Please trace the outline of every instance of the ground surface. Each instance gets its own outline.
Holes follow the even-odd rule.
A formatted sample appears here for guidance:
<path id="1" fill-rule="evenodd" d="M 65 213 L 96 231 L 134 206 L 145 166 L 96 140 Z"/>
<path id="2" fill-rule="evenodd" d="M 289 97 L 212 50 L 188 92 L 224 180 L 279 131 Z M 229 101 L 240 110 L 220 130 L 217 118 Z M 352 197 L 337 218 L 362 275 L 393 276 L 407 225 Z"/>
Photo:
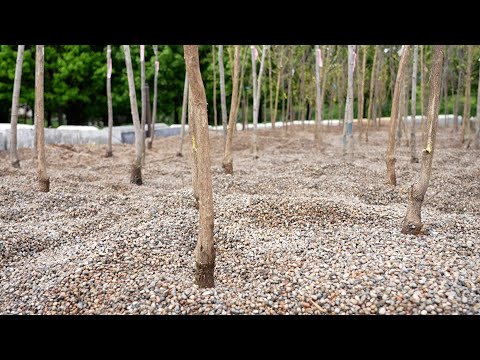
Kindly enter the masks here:
<path id="1" fill-rule="evenodd" d="M 410 165 L 407 147 L 403 144 L 397 151 L 398 187 L 385 185 L 386 128 L 371 133 L 369 146 L 356 142 L 354 161 L 349 164 L 342 159 L 339 128 L 330 129 L 323 152 L 314 151 L 312 127 L 304 131 L 298 126 L 285 137 L 282 129 L 259 132 L 260 160 L 251 161 L 250 132 L 237 131 L 234 143 L 234 176 L 223 175 L 221 165 L 221 134 L 212 135 L 214 200 L 215 204 L 216 286 L 214 290 L 198 289 L 194 284 L 194 251 L 198 214 L 191 199 L 190 158 L 187 138 L 183 158 L 176 157 L 179 137 L 156 140 L 153 151 L 148 151 L 143 186 L 129 185 L 129 164 L 135 153 L 132 145 L 115 145 L 113 158 L 103 158 L 104 146 L 47 146 L 48 172 L 51 177 L 51 193 L 36 193 L 30 150 L 21 149 L 22 169 L 9 168 L 6 151 L 0 154 L 0 313 L 75 314 L 299 314 L 436 314 L 480 314 L 480 151 L 459 149 L 450 130 L 440 129 L 431 183 L 423 210 L 424 234 L 417 237 L 400 234 L 401 222 L 406 210 L 407 189 L 418 172 L 419 164 Z"/>

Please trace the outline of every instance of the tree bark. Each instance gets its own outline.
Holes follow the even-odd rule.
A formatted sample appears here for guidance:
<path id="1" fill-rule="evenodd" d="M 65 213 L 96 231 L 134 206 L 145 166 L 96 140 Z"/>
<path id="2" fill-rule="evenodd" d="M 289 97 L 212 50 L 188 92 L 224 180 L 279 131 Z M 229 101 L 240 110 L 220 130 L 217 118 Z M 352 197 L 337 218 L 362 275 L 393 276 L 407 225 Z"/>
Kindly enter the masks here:
<path id="1" fill-rule="evenodd" d="M 280 81 L 282 76 L 283 68 L 283 58 L 284 50 L 283 46 L 280 46 L 280 63 L 278 67 L 277 68 L 277 76 L 276 91 L 275 100 L 274 111 L 272 115 L 272 129 L 275 129 L 275 123 L 277 118 L 278 102 L 279 93 L 280 87 Z M 282 89 L 282 95 L 283 93 L 283 87 Z M 283 122 L 283 117 L 282 120 Z"/>
<path id="2" fill-rule="evenodd" d="M 347 93 L 344 122 L 343 137 L 343 156 L 347 155 L 352 156 L 353 154 L 353 106 L 354 94 L 353 85 L 354 65 L 355 67 L 354 59 L 355 45 L 348 45 L 348 70 L 347 89 Z"/>
<path id="3" fill-rule="evenodd" d="M 358 116 L 359 132 L 359 139 L 361 140 L 362 133 L 364 132 L 363 126 L 364 106 L 364 99 L 365 77 L 366 67 L 367 51 L 367 47 L 362 45 L 362 67 L 358 66 L 359 73 L 360 79 L 358 89 L 358 113 L 357 118 Z"/>
<path id="4" fill-rule="evenodd" d="M 107 45 L 107 77 L 106 81 L 107 95 L 107 100 L 108 122 L 108 146 L 107 150 L 106 157 L 113 157 L 112 144 L 112 138 L 113 116 L 113 108 L 112 101 L 111 82 L 112 66 L 111 49 L 111 45 Z"/>
<path id="5" fill-rule="evenodd" d="M 254 159 L 258 158 L 258 152 L 257 135 L 256 133 L 257 129 L 259 108 L 261 88 L 261 83 L 264 66 L 264 62 L 266 55 L 269 49 L 269 45 L 264 45 L 263 48 L 262 55 L 258 77 L 256 71 L 256 63 L 255 56 L 254 47 L 251 48 L 252 52 L 252 63 L 253 85 L 253 136 L 253 155 Z"/>
<path id="6" fill-rule="evenodd" d="M 403 222 L 402 233 L 417 235 L 420 233 L 422 225 L 421 220 L 421 209 L 428 186 L 431 175 L 433 155 L 434 151 L 439 112 L 441 85 L 442 68 L 443 66 L 444 45 L 435 45 L 433 51 L 432 69 L 430 80 L 430 90 L 427 113 L 427 140 L 424 148 L 422 152 L 422 160 L 420 172 L 418 180 L 410 187 L 409 192 L 407 212 Z"/>
<path id="7" fill-rule="evenodd" d="M 217 87 L 216 82 L 216 66 L 215 49 L 215 45 L 212 45 L 212 54 L 213 74 L 213 100 L 214 120 L 214 124 L 215 130 L 218 125 L 217 114 L 217 107 L 216 102 L 217 98 L 216 91 Z"/>
<path id="8" fill-rule="evenodd" d="M 220 79 L 221 104 L 222 122 L 224 137 L 224 141 L 226 140 L 227 126 L 227 107 L 226 103 L 225 82 L 224 70 L 223 55 L 223 45 L 219 45 L 218 52 L 219 71 Z"/>
<path id="9" fill-rule="evenodd" d="M 460 135 L 460 143 L 464 144 L 466 137 L 469 142 L 470 140 L 470 123 L 471 105 L 470 101 L 471 85 L 471 72 L 473 53 L 473 45 L 467 45 L 467 67 L 465 75 L 465 98 L 463 114 L 462 121 L 462 125 Z"/>
<path id="10" fill-rule="evenodd" d="M 18 45 L 16 65 L 13 93 L 12 97 L 11 118 L 10 143 L 10 159 L 11 165 L 15 168 L 20 168 L 20 163 L 17 152 L 17 124 L 18 118 L 19 100 L 21 84 L 22 72 L 23 61 L 23 57 L 25 45 Z"/>
<path id="11" fill-rule="evenodd" d="M 480 65 L 479 68 L 479 77 L 477 95 L 476 117 L 476 124 L 475 145 L 475 149 L 480 149 Z"/>
<path id="12" fill-rule="evenodd" d="M 181 128 L 180 147 L 178 153 L 177 151 L 177 156 L 182 157 L 183 155 L 183 147 L 184 139 L 185 127 L 187 112 L 187 105 L 189 89 L 188 78 L 187 73 L 185 74 L 184 87 L 183 95 L 182 108 Z"/>
<path id="13" fill-rule="evenodd" d="M 418 51 L 418 45 L 414 45 L 413 62 L 412 77 L 411 100 L 411 111 L 410 134 L 410 157 L 411 163 L 418 163 L 418 158 L 416 152 L 416 97 L 417 75 Z"/>
<path id="14" fill-rule="evenodd" d="M 269 97 L 270 113 L 269 113 L 271 121 L 272 127 L 273 130 L 273 89 L 272 70 L 272 60 L 271 62 L 272 55 L 270 51 L 269 53 Z"/>
<path id="15" fill-rule="evenodd" d="M 424 123 L 425 123 L 424 118 L 424 109 L 425 87 L 425 81 L 424 60 L 424 45 L 420 45 L 420 61 L 421 91 L 420 101 L 421 113 L 421 120 L 422 140 L 422 144 L 425 140 L 425 136 L 424 131 L 425 126 Z"/>
<path id="16" fill-rule="evenodd" d="M 379 46 L 378 44 L 375 48 L 374 56 L 371 74 L 370 83 L 369 100 L 369 104 L 367 112 L 367 125 L 365 133 L 365 139 L 367 143 L 368 141 L 368 133 L 370 125 L 370 122 L 372 119 L 373 102 L 374 98 L 374 87 L 376 79 L 376 64 L 379 50 Z"/>
<path id="17" fill-rule="evenodd" d="M 37 172 L 38 188 L 40 192 L 49 192 L 50 186 L 50 179 L 47 173 L 46 168 L 45 143 L 44 134 L 44 45 L 36 45 L 35 80 L 35 106 L 37 151 L 38 158 L 37 161 Z"/>
<path id="18" fill-rule="evenodd" d="M 153 143 L 155 136 L 155 127 L 157 116 L 157 107 L 158 85 L 158 75 L 159 71 L 158 50 L 158 45 L 153 45 L 155 63 L 154 82 L 154 87 L 153 104 L 151 124 L 150 135 L 150 139 L 147 144 L 148 149 L 152 149 Z"/>
<path id="19" fill-rule="evenodd" d="M 233 160 L 232 151 L 233 135 L 235 128 L 237 116 L 238 81 L 240 69 L 240 46 L 235 44 L 234 63 L 233 73 L 232 90 L 232 97 L 229 118 L 227 133 L 227 137 L 225 147 L 223 163 L 223 167 L 226 174 L 233 174 Z"/>
<path id="20" fill-rule="evenodd" d="M 322 113 L 323 109 L 322 108 L 322 101 L 321 94 L 322 96 L 321 87 L 321 82 L 322 80 L 320 70 L 320 63 L 322 60 L 319 56 L 319 52 L 320 48 L 319 45 L 315 45 L 315 52 L 316 50 L 315 59 L 315 63 L 316 97 L 316 114 L 315 129 L 314 138 L 317 149 L 322 143 L 321 129 Z M 322 63 L 322 67 L 324 66 Z"/>
<path id="21" fill-rule="evenodd" d="M 132 164 L 131 168 L 131 172 L 130 183 L 138 185 L 142 185 L 142 138 L 141 124 L 140 123 L 136 95 L 132 65 L 129 45 L 124 45 L 125 58 L 126 64 L 127 74 L 129 90 L 129 94 L 131 109 L 132 118 L 135 130 L 135 158 Z"/>
<path id="22" fill-rule="evenodd" d="M 388 182 L 391 185 L 396 186 L 395 161 L 395 129 L 397 121 L 400 98 L 402 90 L 406 67 L 407 67 L 410 45 L 403 45 L 403 50 L 397 75 L 394 90 L 394 96 L 392 104 L 387 151 L 386 156 L 386 162 Z"/>
<path id="23" fill-rule="evenodd" d="M 145 164 L 145 128 L 147 112 L 146 109 L 147 104 L 146 99 L 145 82 L 146 84 L 145 75 L 145 45 L 140 45 L 140 55 L 141 77 L 141 101 L 142 105 L 141 110 L 141 135 L 142 139 L 141 141 L 142 161 L 142 166 L 146 165 Z"/>
<path id="24" fill-rule="evenodd" d="M 197 142 L 192 143 L 192 149 L 198 155 L 198 159 L 199 205 L 199 235 L 195 251 L 196 259 L 196 267 L 195 282 L 201 288 L 214 287 L 215 248 L 213 239 L 214 217 L 210 151 L 209 146 L 209 139 L 207 105 L 205 91 L 201 75 L 198 52 L 198 46 L 194 45 L 184 45 L 184 52 L 189 85 L 189 97 L 192 101 L 189 101 L 192 121 L 195 125 L 195 133 L 193 139 L 198 138 Z"/>

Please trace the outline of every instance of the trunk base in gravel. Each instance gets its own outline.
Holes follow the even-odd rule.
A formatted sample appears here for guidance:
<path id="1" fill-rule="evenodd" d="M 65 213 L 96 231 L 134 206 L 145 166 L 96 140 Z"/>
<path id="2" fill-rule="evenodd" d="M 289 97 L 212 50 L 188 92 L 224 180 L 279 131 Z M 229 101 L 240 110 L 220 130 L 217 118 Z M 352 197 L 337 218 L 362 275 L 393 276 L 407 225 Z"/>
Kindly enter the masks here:
<path id="1" fill-rule="evenodd" d="M 423 201 L 423 196 L 420 194 L 415 194 L 415 189 L 413 184 L 409 191 L 409 194 L 407 212 L 405 218 L 404 218 L 401 232 L 404 234 L 418 235 L 421 231 L 422 227 L 421 218 L 421 208 Z"/>
<path id="2" fill-rule="evenodd" d="M 153 142 L 151 141 L 147 141 L 147 149 L 151 150 L 152 148 L 152 146 Z"/>
<path id="3" fill-rule="evenodd" d="M 141 166 L 136 166 L 134 163 L 131 168 L 131 176 L 130 181 L 132 184 L 141 185 L 144 183 L 142 181 Z"/>
<path id="4" fill-rule="evenodd" d="M 49 192 L 50 182 L 50 178 L 46 178 L 48 179 L 38 179 L 38 188 L 40 192 Z"/>
<path id="5" fill-rule="evenodd" d="M 203 264 L 196 262 L 196 266 L 195 283 L 201 288 L 210 288 L 214 287 L 214 261 L 211 263 Z"/>
<path id="6" fill-rule="evenodd" d="M 177 152 L 176 155 L 178 157 L 183 157 L 183 154 L 179 152 Z"/>
<path id="7" fill-rule="evenodd" d="M 20 168 L 20 161 L 18 160 L 14 160 L 16 161 L 11 162 L 12 167 L 16 168 Z"/>
<path id="8" fill-rule="evenodd" d="M 228 162 L 230 163 L 223 163 L 222 166 L 226 175 L 227 174 L 233 175 L 233 162 Z"/>
<path id="9" fill-rule="evenodd" d="M 396 181 L 395 164 L 396 160 L 395 157 L 389 157 L 387 156 L 386 164 L 387 168 L 387 172 L 388 182 L 390 185 L 396 186 Z"/>
<path id="10" fill-rule="evenodd" d="M 107 157 L 113 157 L 113 152 L 111 151 L 107 151 L 105 157 L 109 158 Z"/>

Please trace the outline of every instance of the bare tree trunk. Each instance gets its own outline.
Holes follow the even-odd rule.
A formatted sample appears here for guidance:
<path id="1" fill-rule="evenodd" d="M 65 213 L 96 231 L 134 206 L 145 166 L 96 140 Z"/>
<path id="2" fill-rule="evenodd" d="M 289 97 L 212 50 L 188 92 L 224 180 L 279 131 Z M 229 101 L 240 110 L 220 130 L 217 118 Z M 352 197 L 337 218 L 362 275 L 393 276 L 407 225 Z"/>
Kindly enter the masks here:
<path id="1" fill-rule="evenodd" d="M 225 82 L 224 70 L 223 55 L 223 45 L 218 45 L 218 57 L 219 67 L 220 83 L 221 101 L 221 105 L 222 121 L 224 137 L 224 141 L 226 140 L 227 126 L 227 107 L 226 103 Z"/>
<path id="2" fill-rule="evenodd" d="M 135 130 L 135 159 L 132 164 L 130 182 L 137 185 L 142 185 L 142 172 L 141 174 L 142 166 L 142 139 L 143 139 L 139 117 L 136 96 L 133 72 L 129 45 L 124 45 L 125 58 L 127 71 L 127 75 L 129 88 L 129 94 L 131 109 L 132 118 Z"/>
<path id="3" fill-rule="evenodd" d="M 141 77 L 141 104 L 142 102 L 141 110 L 141 133 L 142 141 L 141 139 L 142 162 L 142 166 L 146 165 L 145 164 L 145 135 L 146 113 L 146 103 L 145 80 L 145 54 L 144 56 L 145 49 L 145 45 L 140 45 L 140 55 Z"/>
<path id="4" fill-rule="evenodd" d="M 190 94 L 190 86 L 189 84 L 188 97 L 188 106 L 187 104 L 188 112 L 188 119 L 189 133 L 191 138 L 192 148 L 192 183 L 193 195 L 195 203 L 195 207 L 199 210 L 199 203 L 200 195 L 198 175 L 198 160 L 197 145 L 198 139 L 196 133 L 196 128 L 197 124 L 194 120 L 194 103 L 193 105 L 194 98 Z M 188 73 L 187 76 L 188 79 Z"/>
<path id="5" fill-rule="evenodd" d="M 183 146 L 185 130 L 185 126 L 187 113 L 187 109 L 188 93 L 189 89 L 188 78 L 187 73 L 185 74 L 184 87 L 182 106 L 182 110 L 181 127 L 181 132 L 180 147 L 178 153 L 177 151 L 177 156 L 182 157 L 183 155 Z"/>
<path id="6" fill-rule="evenodd" d="M 270 116 L 272 127 L 273 130 L 274 121 L 273 118 L 273 89 L 272 70 L 272 62 L 271 60 L 272 56 L 272 52 L 269 51 L 269 94 Z"/>
<path id="7" fill-rule="evenodd" d="M 107 150 L 106 157 L 113 157 L 112 144 L 112 138 L 113 116 L 113 108 L 112 101 L 111 82 L 112 66 L 111 49 L 111 45 L 107 45 L 107 78 L 106 82 L 107 94 L 108 121 L 108 146 Z"/>
<path id="8" fill-rule="evenodd" d="M 382 104 L 383 99 L 380 95 L 380 85 L 383 77 L 383 73 L 382 68 L 383 70 L 384 54 L 380 48 L 377 60 L 377 67 L 375 84 L 374 89 L 374 106 L 373 117 L 376 128 L 380 127 L 382 113 L 383 103 Z"/>
<path id="9" fill-rule="evenodd" d="M 367 50 L 367 46 L 362 46 L 363 51 L 362 52 L 362 67 L 358 66 L 359 73 L 360 79 L 358 89 L 358 111 L 359 135 L 359 139 L 361 140 L 362 133 L 364 132 L 363 126 L 364 108 L 364 99 L 365 77 L 366 68 Z"/>
<path id="10" fill-rule="evenodd" d="M 193 151 L 197 153 L 198 161 L 199 205 L 200 220 L 199 223 L 199 235 L 197 245 L 195 249 L 196 261 L 196 267 L 195 282 L 201 288 L 214 287 L 215 249 L 213 239 L 214 217 L 210 151 L 209 146 L 209 139 L 207 105 L 205 90 L 201 76 L 198 52 L 198 46 L 194 45 L 184 45 L 184 50 L 189 86 L 189 98 L 193 99 L 189 103 L 193 122 L 195 123 L 195 133 L 193 139 L 197 138 L 199 140 L 192 142 Z"/>
<path id="11" fill-rule="evenodd" d="M 18 45 L 16 65 L 13 93 L 12 97 L 11 118 L 10 143 L 10 159 L 11 165 L 15 168 L 20 168 L 20 162 L 18 158 L 17 149 L 17 124 L 18 116 L 19 100 L 21 84 L 22 73 L 23 59 L 24 49 L 25 45 Z"/>
<path id="12" fill-rule="evenodd" d="M 416 97 L 417 75 L 418 51 L 418 45 L 414 45 L 412 77 L 411 100 L 411 112 L 410 135 L 410 153 L 411 163 L 418 163 L 418 158 L 416 152 Z"/>
<path id="13" fill-rule="evenodd" d="M 321 88 L 320 105 L 320 113 L 319 111 L 320 123 L 319 123 L 321 126 L 323 119 L 323 109 L 325 96 L 326 92 L 328 74 L 328 70 L 330 65 L 331 56 L 332 58 L 333 49 L 329 49 L 328 46 L 326 49 L 327 53 L 326 60 L 323 65 L 321 74 L 322 82 Z"/>
<path id="14" fill-rule="evenodd" d="M 275 124 L 277 116 L 278 105 L 278 101 L 280 86 L 280 81 L 282 77 L 283 67 L 283 58 L 284 50 L 283 46 L 280 46 L 280 63 L 278 68 L 277 69 L 277 75 L 276 92 L 275 99 L 274 112 L 272 115 L 272 129 L 275 129 Z M 283 80 L 282 82 L 282 96 L 283 94 Z M 282 122 L 283 120 L 283 114 L 282 116 Z"/>
<path id="15" fill-rule="evenodd" d="M 37 164 L 37 177 L 39 189 L 40 192 L 49 192 L 50 184 L 50 179 L 47 173 L 46 168 L 45 143 L 44 134 L 44 45 L 36 45 L 35 88 L 35 106 L 37 151 L 38 155 Z"/>
<path id="16" fill-rule="evenodd" d="M 425 126 L 424 123 L 425 123 L 424 118 L 424 108 L 425 88 L 425 84 L 424 57 L 424 45 L 420 45 L 420 65 L 421 87 L 420 105 L 421 109 L 421 120 L 422 140 L 422 144 L 425 140 L 425 136 L 424 131 Z"/>
<path id="17" fill-rule="evenodd" d="M 460 135 L 460 141 L 462 145 L 465 141 L 466 137 L 468 142 L 467 147 L 470 142 L 470 122 L 471 106 L 470 102 L 471 84 L 471 72 L 473 53 L 473 45 L 466 45 L 467 49 L 467 67 L 465 77 L 465 98 L 463 115 L 462 120 L 462 125 Z"/>
<path id="18" fill-rule="evenodd" d="M 351 157 L 353 154 L 353 104 L 354 96 L 353 85 L 354 65 L 355 67 L 354 59 L 355 45 L 348 45 L 348 73 L 347 94 L 345 112 L 345 116 L 343 134 L 343 156 L 347 155 L 347 152 Z"/>
<path id="19" fill-rule="evenodd" d="M 305 54 L 302 59 L 301 66 L 301 71 L 300 86 L 299 90 L 300 94 L 299 93 L 300 99 L 299 98 L 300 105 L 300 114 L 299 116 L 302 122 L 302 127 L 304 127 L 305 113 L 305 83 L 305 63 L 306 61 Z"/>
<path id="20" fill-rule="evenodd" d="M 261 61 L 259 73 L 257 78 L 256 70 L 256 66 L 255 51 L 252 45 L 252 63 L 253 85 L 253 140 L 253 155 L 254 159 L 258 158 L 258 152 L 257 137 L 256 130 L 257 132 L 258 117 L 260 97 L 261 87 L 261 82 L 266 54 L 269 50 L 269 46 L 264 44 L 263 48 Z"/>
<path id="21" fill-rule="evenodd" d="M 422 160 L 419 178 L 410 188 L 409 192 L 407 212 L 403 222 L 402 233 L 417 235 L 420 233 L 422 225 L 421 222 L 421 209 L 423 202 L 430 180 L 438 120 L 440 100 L 442 68 L 443 66 L 444 45 L 435 45 L 433 51 L 432 68 L 430 80 L 430 90 L 427 114 L 427 140 L 424 148 L 422 152 Z"/>
<path id="22" fill-rule="evenodd" d="M 455 103 L 454 108 L 454 127 L 453 129 L 455 134 L 458 133 L 458 114 L 460 99 L 460 95 L 462 90 L 461 86 L 462 82 L 462 74 L 463 74 L 460 70 L 458 77 L 457 91 Z"/>
<path id="23" fill-rule="evenodd" d="M 404 77 L 403 81 L 400 98 L 400 102 L 398 112 L 397 124 L 396 129 L 396 145 L 399 146 L 401 145 L 402 131 L 402 125 L 405 106 L 406 95 L 405 94 L 406 86 L 406 82 Z M 406 70 L 405 68 L 405 72 L 408 73 L 408 65 Z"/>
<path id="24" fill-rule="evenodd" d="M 475 145 L 475 149 L 480 149 L 480 66 L 479 69 L 479 77 L 477 95 L 476 117 L 476 124 Z"/>
<path id="25" fill-rule="evenodd" d="M 213 74 L 213 102 L 214 118 L 214 122 L 215 130 L 218 125 L 217 116 L 217 107 L 216 102 L 217 98 L 216 91 L 217 87 L 216 82 L 216 66 L 215 49 L 215 45 L 212 45 L 212 54 Z"/>
<path id="26" fill-rule="evenodd" d="M 395 129 L 397 121 L 401 92 L 403 85 L 403 81 L 408 61 L 409 55 L 410 45 L 403 45 L 403 50 L 396 79 L 394 91 L 394 96 L 392 104 L 387 152 L 386 155 L 386 164 L 388 181 L 390 185 L 396 186 L 395 161 Z"/>
<path id="27" fill-rule="evenodd" d="M 286 112 L 287 120 L 284 127 L 285 133 L 286 134 L 288 130 L 288 121 L 292 121 L 292 113 L 291 109 L 292 105 L 292 101 L 291 86 L 293 74 L 293 67 L 290 72 L 289 71 L 287 90 L 287 108 Z M 290 53 L 290 57 L 292 53 L 292 51 L 291 50 Z"/>
<path id="28" fill-rule="evenodd" d="M 233 73 L 232 92 L 232 97 L 229 118 L 227 133 L 227 136 L 224 154 L 223 167 L 226 174 L 233 174 L 233 160 L 232 151 L 233 135 L 237 117 L 237 111 L 238 85 L 238 80 L 240 69 L 240 46 L 235 44 L 234 65 Z"/>
<path id="29" fill-rule="evenodd" d="M 153 106 L 151 124 L 150 139 L 148 143 L 147 144 L 148 149 L 152 149 L 153 143 L 155 136 L 155 127 L 157 116 L 157 108 L 158 86 L 158 75 L 159 71 L 158 50 L 158 45 L 153 45 L 155 60 L 154 84 Z"/>
<path id="30" fill-rule="evenodd" d="M 365 139 L 367 143 L 368 141 L 368 133 L 370 125 L 370 122 L 372 119 L 373 102 L 374 98 L 374 87 L 376 79 L 376 65 L 379 49 L 379 48 L 378 44 L 375 48 L 373 63 L 371 73 L 370 83 L 369 100 L 369 104 L 367 112 L 367 125 L 365 135 Z"/>
<path id="31" fill-rule="evenodd" d="M 317 148 L 322 145 L 321 123 L 322 119 L 322 101 L 321 94 L 322 96 L 321 88 L 321 84 L 322 78 L 321 80 L 320 66 L 322 61 L 320 49 L 319 45 L 315 45 L 315 52 L 316 50 L 315 59 L 316 59 L 315 64 L 316 101 L 316 114 L 315 129 L 314 138 Z"/>

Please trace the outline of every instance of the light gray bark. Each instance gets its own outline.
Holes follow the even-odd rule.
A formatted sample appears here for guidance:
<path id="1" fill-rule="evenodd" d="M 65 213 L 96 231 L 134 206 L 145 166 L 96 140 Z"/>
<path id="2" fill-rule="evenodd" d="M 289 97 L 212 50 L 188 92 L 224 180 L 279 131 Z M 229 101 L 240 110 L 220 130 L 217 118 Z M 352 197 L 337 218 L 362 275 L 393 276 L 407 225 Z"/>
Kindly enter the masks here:
<path id="1" fill-rule="evenodd" d="M 153 45 L 155 63 L 154 82 L 153 108 L 152 113 L 150 139 L 148 143 L 148 148 L 151 149 L 152 147 L 155 136 L 155 125 L 157 117 L 157 108 L 158 86 L 158 75 L 159 71 L 158 52 L 158 45 Z"/>
<path id="2" fill-rule="evenodd" d="M 225 83 L 224 69 L 223 54 L 223 45 L 218 45 L 218 58 L 219 66 L 220 86 L 221 104 L 222 122 L 224 137 L 224 141 L 226 140 L 227 128 L 227 106 L 226 102 Z"/>
<path id="3" fill-rule="evenodd" d="M 348 71 L 347 90 L 347 94 L 345 112 L 345 116 L 343 134 L 343 155 L 347 155 L 347 152 L 351 157 L 353 154 L 353 108 L 354 92 L 353 85 L 354 63 L 354 59 L 355 45 L 348 45 Z"/>
<path id="4" fill-rule="evenodd" d="M 113 116 L 113 108 L 112 101 L 111 82 L 112 66 L 111 49 L 111 45 L 107 45 L 107 77 L 106 81 L 107 95 L 108 121 L 108 140 L 107 157 L 111 157 L 113 155 L 112 148 L 112 138 Z"/>
<path id="5" fill-rule="evenodd" d="M 186 72 L 185 76 L 184 85 L 183 97 L 182 108 L 181 129 L 180 148 L 177 154 L 177 156 L 183 156 L 183 146 L 185 130 L 185 126 L 187 114 L 187 110 L 188 92 L 189 88 L 188 81 L 188 77 Z"/>
<path id="6" fill-rule="evenodd" d="M 412 164 L 418 162 L 418 158 L 416 154 L 416 98 L 417 76 L 418 52 L 418 45 L 414 45 L 413 60 L 412 78 L 411 99 L 411 110 L 410 133 L 410 155 Z"/>
<path id="7" fill-rule="evenodd" d="M 47 173 L 46 168 L 45 140 L 44 137 L 44 45 L 36 45 L 35 79 L 35 106 L 37 151 L 38 158 L 37 159 L 37 176 L 39 191 L 44 192 L 49 192 L 50 186 L 50 179 Z"/>
<path id="8" fill-rule="evenodd" d="M 24 49 L 25 45 L 18 45 L 16 65 L 13 93 L 12 97 L 11 118 L 10 145 L 10 161 L 12 166 L 16 168 L 20 168 L 20 162 L 18 158 L 17 149 L 17 124 L 18 116 L 19 100 L 21 84 L 22 72 L 23 59 Z"/>
<path id="9" fill-rule="evenodd" d="M 144 54 L 145 50 L 145 45 L 140 45 L 140 56 L 141 78 L 141 135 L 142 139 L 141 140 L 142 162 L 142 166 L 146 165 L 145 164 L 145 128 L 147 112 L 146 108 L 147 104 L 146 98 L 145 83 L 145 58 Z"/>

